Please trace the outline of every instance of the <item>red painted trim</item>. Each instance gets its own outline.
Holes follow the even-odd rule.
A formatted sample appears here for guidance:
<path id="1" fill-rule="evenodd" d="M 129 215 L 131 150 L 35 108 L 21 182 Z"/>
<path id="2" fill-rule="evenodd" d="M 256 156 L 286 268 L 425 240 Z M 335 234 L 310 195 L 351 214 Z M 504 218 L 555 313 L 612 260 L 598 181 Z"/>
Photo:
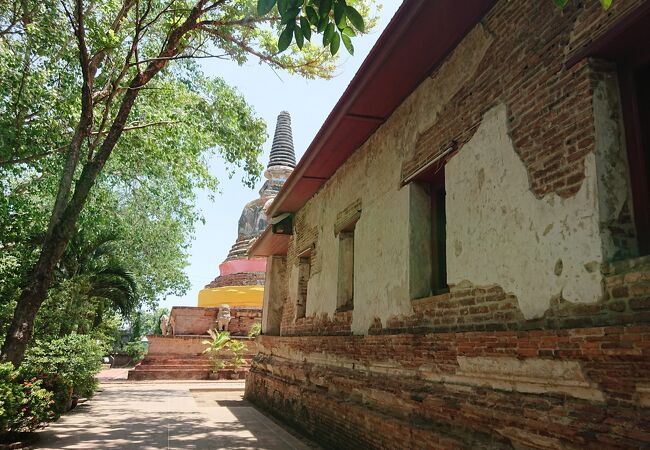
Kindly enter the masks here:
<path id="1" fill-rule="evenodd" d="M 288 245 L 290 237 L 289 235 L 283 235 L 273 234 L 270 226 L 265 229 L 265 230 L 253 243 L 249 249 L 248 254 L 251 256 L 266 257 L 276 255 L 286 255 L 288 249 Z"/>

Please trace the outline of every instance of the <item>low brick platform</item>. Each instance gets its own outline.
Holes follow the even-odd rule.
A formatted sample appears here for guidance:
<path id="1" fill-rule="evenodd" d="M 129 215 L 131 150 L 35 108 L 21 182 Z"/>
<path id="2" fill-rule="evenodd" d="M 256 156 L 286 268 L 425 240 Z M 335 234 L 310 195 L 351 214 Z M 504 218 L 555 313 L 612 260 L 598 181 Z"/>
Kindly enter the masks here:
<path id="1" fill-rule="evenodd" d="M 255 340 L 243 337 L 234 338 L 244 341 L 247 346 L 247 352 L 244 356 L 244 364 L 236 369 L 228 366 L 233 355 L 224 350 L 222 358 L 226 367 L 216 373 L 212 373 L 210 359 L 203 351 L 207 346 L 202 342 L 210 337 L 206 336 L 149 336 L 149 350 L 145 358 L 128 373 L 128 380 L 138 381 L 145 380 L 197 380 L 220 379 L 244 379 L 250 367 L 250 363 L 257 351 L 257 346 Z"/>

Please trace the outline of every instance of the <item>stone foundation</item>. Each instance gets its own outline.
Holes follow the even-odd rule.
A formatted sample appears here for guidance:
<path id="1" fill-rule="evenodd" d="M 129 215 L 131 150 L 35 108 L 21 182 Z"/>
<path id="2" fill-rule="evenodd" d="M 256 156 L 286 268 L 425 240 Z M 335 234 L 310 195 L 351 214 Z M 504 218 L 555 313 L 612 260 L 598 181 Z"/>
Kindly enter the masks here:
<path id="1" fill-rule="evenodd" d="M 259 337 L 260 351 L 247 378 L 246 398 L 312 436 L 328 448 L 473 448 L 640 448 L 650 445 L 650 325 L 523 331 L 413 334 L 367 336 Z"/>

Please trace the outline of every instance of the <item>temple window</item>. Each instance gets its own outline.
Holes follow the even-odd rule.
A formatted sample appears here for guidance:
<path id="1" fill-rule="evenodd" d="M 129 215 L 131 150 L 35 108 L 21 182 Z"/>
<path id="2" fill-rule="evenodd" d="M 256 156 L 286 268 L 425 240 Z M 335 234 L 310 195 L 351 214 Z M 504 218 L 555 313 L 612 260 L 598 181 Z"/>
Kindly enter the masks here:
<path id="1" fill-rule="evenodd" d="M 445 190 L 444 165 L 432 179 L 429 185 L 431 206 L 431 248 L 432 258 L 431 281 L 432 293 L 435 294 L 446 292 L 448 288 L 447 283 L 446 254 L 446 224 L 445 201 L 446 195 Z"/>
<path id="2" fill-rule="evenodd" d="M 622 100 L 623 105 L 630 178 L 639 251 L 641 255 L 650 254 L 650 64 L 647 60 L 643 63 L 631 62 L 620 65 L 620 77 Z"/>
<path id="3" fill-rule="evenodd" d="M 296 319 L 303 318 L 306 316 L 306 310 L 309 280 L 311 273 L 311 265 L 312 249 L 310 248 L 299 255 L 298 270 L 298 290 L 296 304 Z"/>
<path id="4" fill-rule="evenodd" d="M 337 311 L 344 311 L 353 309 L 354 289 L 354 230 L 356 223 L 355 221 L 347 226 L 338 233 L 338 276 L 337 299 Z"/>
<path id="5" fill-rule="evenodd" d="M 405 186 L 409 191 L 409 292 L 412 300 L 442 293 L 448 292 L 446 266 L 446 223 L 445 200 L 444 166 L 440 165 L 420 175 Z"/>
<path id="6" fill-rule="evenodd" d="M 586 58 L 596 58 L 616 64 L 618 71 L 618 77 L 625 130 L 625 142 L 627 150 L 630 190 L 632 195 L 632 212 L 636 233 L 639 254 L 643 255 L 650 254 L 650 47 L 647 43 L 648 29 L 647 25 L 650 18 L 650 8 L 639 8 L 638 13 L 628 15 L 617 24 L 587 45 L 569 59 L 566 66 L 571 67 Z"/>

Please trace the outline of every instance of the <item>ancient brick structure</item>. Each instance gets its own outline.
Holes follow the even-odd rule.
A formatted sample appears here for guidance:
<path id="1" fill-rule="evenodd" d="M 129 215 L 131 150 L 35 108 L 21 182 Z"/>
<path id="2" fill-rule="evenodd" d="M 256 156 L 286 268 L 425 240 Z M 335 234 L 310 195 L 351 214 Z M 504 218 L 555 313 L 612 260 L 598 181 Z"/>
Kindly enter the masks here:
<path id="1" fill-rule="evenodd" d="M 225 260 L 220 266 L 220 275 L 199 292 L 199 306 L 218 306 L 224 303 L 237 306 L 257 307 L 261 309 L 264 290 L 253 287 L 264 285 L 266 262 L 264 258 L 249 258 L 248 250 L 253 240 L 266 228 L 267 222 L 265 208 L 273 199 L 295 167 L 295 163 L 290 114 L 284 110 L 278 116 L 269 162 L 264 173 L 266 180 L 259 192 L 260 197 L 246 204 L 239 219 L 237 240 L 231 248 Z M 232 287 L 238 288 L 241 293 L 238 298 L 233 298 Z"/>
<path id="2" fill-rule="evenodd" d="M 265 174 L 266 180 L 260 191 L 260 197 L 245 205 L 238 224 L 238 237 L 225 260 L 220 266 L 220 276 L 199 292 L 198 307 L 173 307 L 170 314 L 168 334 L 161 336 L 149 336 L 149 350 L 144 360 L 128 373 L 130 380 L 160 379 L 175 379 L 242 378 L 248 370 L 251 358 L 255 353 L 255 344 L 247 337 L 253 326 L 261 321 L 266 260 L 262 258 L 248 258 L 248 250 L 252 242 L 266 227 L 265 205 L 271 202 L 295 166 L 295 159 L 289 114 L 283 111 L 279 114 L 268 166 Z M 227 367 L 211 375 L 209 359 L 202 351 L 207 347 L 202 342 L 208 338 L 208 330 L 218 327 L 220 312 L 229 311 L 229 319 L 225 320 L 225 329 L 234 338 L 244 341 L 248 347 L 244 365 L 237 370 Z M 225 360 L 233 356 L 224 351 Z"/>
<path id="3" fill-rule="evenodd" d="M 291 235 L 268 228 L 252 246 L 251 254 L 268 257 L 260 351 L 247 378 L 246 398 L 308 433 L 328 448 L 538 448 L 650 448 L 650 135 L 650 1 L 619 0 L 605 13 L 597 2 L 572 2 L 562 11 L 550 1 L 442 1 L 406 0 L 267 212 L 275 221 L 291 219 Z"/>

